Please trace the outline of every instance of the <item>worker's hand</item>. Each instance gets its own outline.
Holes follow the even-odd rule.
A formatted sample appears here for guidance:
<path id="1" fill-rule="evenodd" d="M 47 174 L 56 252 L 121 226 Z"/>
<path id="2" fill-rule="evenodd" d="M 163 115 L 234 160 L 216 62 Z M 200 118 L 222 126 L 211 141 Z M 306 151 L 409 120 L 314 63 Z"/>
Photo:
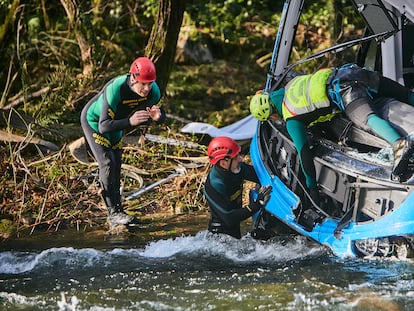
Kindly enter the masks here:
<path id="1" fill-rule="evenodd" d="M 253 189 L 250 190 L 249 195 L 249 207 L 253 214 L 255 213 L 267 204 L 268 200 L 270 199 L 270 195 L 272 188 L 270 185 L 268 186 L 264 186 L 260 187 L 259 191 L 257 192 Z"/>
<path id="2" fill-rule="evenodd" d="M 263 206 L 265 206 L 270 198 L 270 194 L 272 189 L 272 186 L 268 185 L 270 186 L 262 186 L 259 190 L 259 194 L 257 200 Z"/>
<path id="3" fill-rule="evenodd" d="M 159 120 L 161 116 L 161 112 L 160 108 L 156 105 L 153 105 L 151 108 L 147 107 L 146 109 L 150 116 L 152 120 L 157 121 Z"/>
<path id="4" fill-rule="evenodd" d="M 136 126 L 143 123 L 147 122 L 150 117 L 150 115 L 148 111 L 144 110 L 139 110 L 135 112 L 134 112 L 129 119 L 129 124 L 130 122 L 131 126 Z"/>

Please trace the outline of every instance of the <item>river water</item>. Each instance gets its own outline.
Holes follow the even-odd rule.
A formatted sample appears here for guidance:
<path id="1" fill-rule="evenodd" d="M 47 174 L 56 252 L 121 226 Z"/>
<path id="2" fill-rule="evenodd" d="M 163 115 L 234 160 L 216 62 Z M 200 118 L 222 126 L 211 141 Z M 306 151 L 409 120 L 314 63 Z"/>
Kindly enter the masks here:
<path id="1" fill-rule="evenodd" d="M 240 240 L 224 236 L 212 236 L 204 230 L 192 234 L 154 239 L 141 239 L 139 234 L 122 239 L 92 236 L 77 232 L 38 236 L 0 244 L 0 310 L 231 310 L 414 310 L 414 262 L 410 260 L 359 258 L 340 259 L 333 256 L 323 247 L 300 236 L 279 236 L 270 241 L 256 241 L 247 234 Z"/>

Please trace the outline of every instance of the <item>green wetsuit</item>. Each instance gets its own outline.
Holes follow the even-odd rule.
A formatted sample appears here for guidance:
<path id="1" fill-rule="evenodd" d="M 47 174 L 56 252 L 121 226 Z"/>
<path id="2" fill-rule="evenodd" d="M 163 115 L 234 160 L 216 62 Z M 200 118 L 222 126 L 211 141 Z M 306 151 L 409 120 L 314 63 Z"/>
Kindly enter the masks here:
<path id="1" fill-rule="evenodd" d="M 108 208 L 121 205 L 120 184 L 120 176 L 122 151 L 121 146 L 121 139 L 125 130 L 131 127 L 129 122 L 129 118 L 133 112 L 151 107 L 159 102 L 161 96 L 159 88 L 155 81 L 152 84 L 152 89 L 147 97 L 142 97 L 133 91 L 130 84 L 130 75 L 126 74 L 117 77 L 108 82 L 101 91 L 88 102 L 82 110 L 81 119 L 81 123 L 86 139 L 91 150 L 99 165 L 99 179 L 104 191 L 104 200 Z M 161 117 L 156 123 L 162 123 L 165 119 L 165 111 L 161 108 Z"/>

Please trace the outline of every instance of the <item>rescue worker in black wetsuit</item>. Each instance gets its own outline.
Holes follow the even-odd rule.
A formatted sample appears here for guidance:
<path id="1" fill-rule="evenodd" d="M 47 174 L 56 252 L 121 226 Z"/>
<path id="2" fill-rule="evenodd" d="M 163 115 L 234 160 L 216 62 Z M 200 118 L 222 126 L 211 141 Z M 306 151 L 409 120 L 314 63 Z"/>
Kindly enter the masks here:
<path id="1" fill-rule="evenodd" d="M 320 70 L 313 74 L 296 76 L 283 87 L 268 94 L 264 93 L 254 95 L 251 100 L 250 105 L 251 114 L 261 121 L 266 121 L 274 112 L 282 117 L 298 152 L 301 164 L 312 199 L 319 205 L 319 195 L 317 187 L 313 157 L 308 141 L 305 128 L 315 123 L 328 120 L 338 113 L 343 111 L 348 118 L 360 127 L 374 132 L 392 145 L 394 152 L 394 160 L 393 175 L 398 178 L 403 173 L 414 146 L 413 140 L 409 136 L 404 137 L 386 120 L 380 117 L 375 110 L 375 104 L 382 98 L 394 98 L 401 102 L 414 106 L 414 93 L 396 82 L 381 75 L 377 72 L 361 68 L 353 64 L 337 68 Z"/>
<path id="2" fill-rule="evenodd" d="M 161 97 L 160 90 L 156 82 L 156 70 L 152 61 L 145 57 L 139 57 L 132 63 L 129 73 L 116 77 L 107 83 L 101 91 L 88 102 L 82 110 L 81 119 L 81 125 L 90 148 L 99 165 L 99 178 L 102 189 L 102 196 L 108 211 L 108 220 L 111 225 L 133 225 L 138 223 L 138 219 L 125 213 L 122 207 L 120 189 L 120 180 L 122 148 L 121 139 L 126 129 L 154 121 L 161 124 L 165 119 L 165 110 L 157 105 Z"/>
<path id="3" fill-rule="evenodd" d="M 243 183 L 245 179 L 254 182 L 259 183 L 258 177 L 253 167 L 243 162 L 243 158 L 240 154 L 241 148 L 233 139 L 223 136 L 212 138 L 208 148 L 208 155 L 210 163 L 212 166 L 205 183 L 204 193 L 210 209 L 211 215 L 209 223 L 208 230 L 213 233 L 224 233 L 236 238 L 241 238 L 240 223 L 260 210 L 266 204 L 270 197 L 271 186 L 260 188 L 257 194 L 254 189 L 250 190 L 250 195 L 249 206 L 243 207 L 242 203 Z"/>

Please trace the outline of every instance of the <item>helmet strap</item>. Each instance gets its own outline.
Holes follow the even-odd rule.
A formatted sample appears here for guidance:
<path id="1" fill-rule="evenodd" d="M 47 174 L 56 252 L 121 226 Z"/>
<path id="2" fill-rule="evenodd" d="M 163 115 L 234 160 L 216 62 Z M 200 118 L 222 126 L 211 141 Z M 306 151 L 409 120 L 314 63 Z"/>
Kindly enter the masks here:
<path id="1" fill-rule="evenodd" d="M 232 166 L 234 159 L 239 155 L 236 155 L 236 156 L 232 158 L 230 157 L 223 158 L 226 159 L 231 160 L 228 163 L 228 168 L 224 168 L 221 166 L 222 169 L 232 174 L 237 174 L 241 171 L 233 172 L 232 170 Z"/>
<path id="2" fill-rule="evenodd" d="M 130 86 L 131 86 L 135 85 L 138 81 L 135 79 L 134 74 L 130 73 L 130 79 L 129 83 L 130 81 Z"/>
<path id="3" fill-rule="evenodd" d="M 232 168 L 232 165 L 234 158 L 238 157 L 237 156 L 237 155 L 233 158 L 231 158 L 229 167 L 229 171 L 234 174 L 236 174 L 240 173 L 240 168 L 237 172 L 233 172 L 231 168 Z"/>
<path id="4" fill-rule="evenodd" d="M 229 157 L 225 157 L 221 159 L 216 163 L 219 164 L 220 168 L 224 170 L 225 171 L 230 171 L 231 163 L 232 159 Z M 228 165 L 227 167 L 223 167 L 221 160 L 222 161 L 227 161 L 225 162 L 229 164 Z M 229 160 L 231 161 L 228 161 Z"/>

